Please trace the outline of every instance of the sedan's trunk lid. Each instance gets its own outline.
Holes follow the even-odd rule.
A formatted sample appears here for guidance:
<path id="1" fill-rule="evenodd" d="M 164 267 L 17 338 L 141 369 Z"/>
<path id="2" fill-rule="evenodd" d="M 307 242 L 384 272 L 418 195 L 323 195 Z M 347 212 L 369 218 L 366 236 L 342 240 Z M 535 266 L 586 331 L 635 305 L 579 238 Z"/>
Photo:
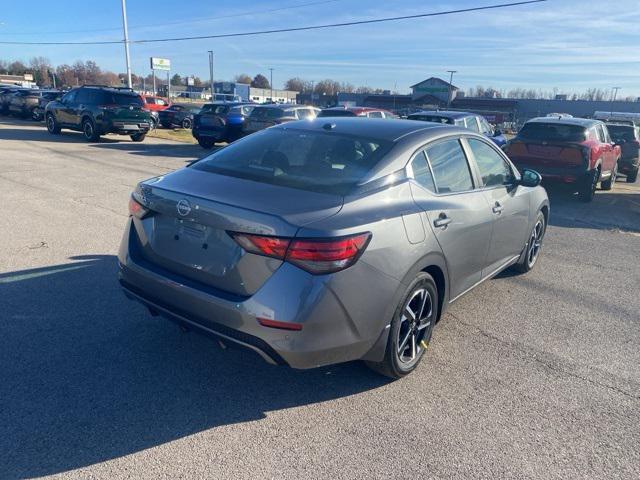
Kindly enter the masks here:
<path id="1" fill-rule="evenodd" d="M 228 232 L 241 232 L 268 236 L 293 237 L 301 226 L 335 214 L 342 208 L 343 197 L 282 187 L 185 168 L 166 176 L 150 180 L 141 184 L 141 193 L 145 203 L 154 213 L 136 224 L 142 255 L 149 261 L 174 273 L 224 291 L 243 296 L 250 296 L 266 281 L 281 264 L 281 260 L 246 253 L 230 236 Z"/>

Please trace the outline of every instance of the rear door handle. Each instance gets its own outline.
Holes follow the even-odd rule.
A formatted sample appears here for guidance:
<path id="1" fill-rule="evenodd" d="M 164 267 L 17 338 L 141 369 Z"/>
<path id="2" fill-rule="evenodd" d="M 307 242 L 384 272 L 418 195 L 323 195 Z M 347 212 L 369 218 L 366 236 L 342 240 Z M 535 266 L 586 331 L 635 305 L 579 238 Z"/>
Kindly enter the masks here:
<path id="1" fill-rule="evenodd" d="M 497 201 L 492 209 L 493 213 L 497 214 L 501 214 L 504 209 L 504 207 L 498 202 Z"/>
<path id="2" fill-rule="evenodd" d="M 440 228 L 446 228 L 452 221 L 452 219 L 448 217 L 447 216 L 444 212 L 442 212 L 437 219 L 433 222 L 435 227 Z"/>

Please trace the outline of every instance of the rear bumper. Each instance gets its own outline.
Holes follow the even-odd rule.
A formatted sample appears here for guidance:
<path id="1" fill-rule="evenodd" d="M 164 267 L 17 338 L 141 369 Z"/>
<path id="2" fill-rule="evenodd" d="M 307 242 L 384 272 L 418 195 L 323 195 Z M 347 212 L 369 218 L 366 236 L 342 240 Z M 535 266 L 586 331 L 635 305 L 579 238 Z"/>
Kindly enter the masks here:
<path id="1" fill-rule="evenodd" d="M 386 344 L 387 325 L 390 320 L 389 309 L 393 307 L 400 284 L 362 261 L 338 274 L 322 276 L 313 276 L 287 263 L 278 268 L 253 296 L 242 297 L 215 290 L 179 276 L 141 258 L 136 250 L 137 235 L 129 219 L 118 256 L 119 262 L 119 279 L 126 295 L 174 321 L 189 325 L 200 331 L 254 351 L 270 363 L 289 365 L 294 368 L 303 369 L 365 358 L 381 361 Z M 260 325 L 258 318 L 303 324 L 302 330 L 294 331 L 271 328 Z M 353 285 L 367 285 L 355 294 Z"/>
<path id="2" fill-rule="evenodd" d="M 192 134 L 194 138 L 198 139 L 202 139 L 216 141 L 220 141 L 225 139 L 227 135 L 226 127 L 218 128 L 212 128 L 197 126 L 192 127 Z"/>
<path id="3" fill-rule="evenodd" d="M 141 122 L 138 120 L 133 120 L 129 122 L 125 121 L 114 121 L 109 124 L 105 125 L 105 133 L 131 134 L 140 133 L 147 133 L 150 129 L 150 122 Z"/>
<path id="4" fill-rule="evenodd" d="M 633 172 L 638 170 L 640 164 L 640 160 L 637 156 L 636 158 L 620 158 L 618 162 L 618 171 L 624 174 Z"/>
<path id="5" fill-rule="evenodd" d="M 568 167 L 557 167 L 535 166 L 520 163 L 516 160 L 514 163 L 519 171 L 526 169 L 537 171 L 542 177 L 543 182 L 560 183 L 567 184 L 578 183 L 586 179 L 588 172 L 586 171 L 584 166 Z"/>

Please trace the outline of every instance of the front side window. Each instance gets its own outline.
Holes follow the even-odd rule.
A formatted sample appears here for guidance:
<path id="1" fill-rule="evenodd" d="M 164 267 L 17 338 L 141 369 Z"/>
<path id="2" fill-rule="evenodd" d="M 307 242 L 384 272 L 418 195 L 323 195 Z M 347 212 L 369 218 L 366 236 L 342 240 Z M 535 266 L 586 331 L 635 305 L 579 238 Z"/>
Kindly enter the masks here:
<path id="1" fill-rule="evenodd" d="M 66 103 L 71 103 L 75 102 L 76 97 L 77 93 L 77 90 L 72 90 L 66 94 L 62 97 L 62 101 Z"/>
<path id="2" fill-rule="evenodd" d="M 382 112 L 379 112 L 375 111 L 373 112 L 369 112 L 368 116 L 371 118 L 383 118 L 383 116 Z"/>
<path id="3" fill-rule="evenodd" d="M 424 151 L 420 151 L 414 158 L 411 163 L 411 167 L 415 181 L 426 189 L 432 192 L 436 192 L 434 181 Z"/>
<path id="4" fill-rule="evenodd" d="M 467 191 L 473 189 L 473 183 L 467 160 L 461 145 L 458 139 L 452 139 L 439 142 L 426 148 L 427 157 L 431 165 L 438 194 L 439 193 L 451 193 Z"/>
<path id="5" fill-rule="evenodd" d="M 484 187 L 489 187 L 513 184 L 513 174 L 511 168 L 495 149 L 486 143 L 476 139 L 468 139 L 468 143 L 478 166 Z"/>

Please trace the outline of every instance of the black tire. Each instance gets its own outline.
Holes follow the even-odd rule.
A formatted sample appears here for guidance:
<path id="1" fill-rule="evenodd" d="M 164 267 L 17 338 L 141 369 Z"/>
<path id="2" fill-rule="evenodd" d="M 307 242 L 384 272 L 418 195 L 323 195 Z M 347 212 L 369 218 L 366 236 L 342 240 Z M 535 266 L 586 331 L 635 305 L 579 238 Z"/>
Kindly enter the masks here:
<path id="1" fill-rule="evenodd" d="M 214 142 L 210 140 L 198 139 L 198 142 L 201 147 L 205 149 L 210 149 L 214 146 Z"/>
<path id="2" fill-rule="evenodd" d="M 371 369 L 385 376 L 395 379 L 401 378 L 412 372 L 422 359 L 429 344 L 439 309 L 437 287 L 432 277 L 427 273 L 422 272 L 414 280 L 406 291 L 394 314 L 391 324 L 384 358 L 382 362 L 366 362 Z M 417 311 L 412 319 L 410 312 Z M 426 296 L 421 296 L 421 292 L 426 292 Z"/>
<path id="3" fill-rule="evenodd" d="M 617 177 L 617 162 L 616 162 L 610 176 L 607 180 L 601 182 L 601 186 L 602 190 L 608 191 L 612 189 Z"/>
<path id="4" fill-rule="evenodd" d="M 595 195 L 596 190 L 600 175 L 600 170 L 596 169 L 589 174 L 584 180 L 579 192 L 580 199 L 584 202 L 591 202 Z"/>
<path id="5" fill-rule="evenodd" d="M 146 137 L 146 133 L 136 133 L 138 134 L 134 134 L 130 135 L 131 140 L 134 142 L 140 142 L 144 141 L 145 137 Z"/>
<path id="6" fill-rule="evenodd" d="M 95 124 L 92 119 L 86 118 L 82 121 L 82 132 L 85 139 L 90 142 L 97 142 L 100 140 L 100 136 L 96 129 Z"/>
<path id="7" fill-rule="evenodd" d="M 635 183 L 637 179 L 638 173 L 638 168 L 637 168 L 626 175 L 626 182 L 629 183 Z"/>
<path id="8" fill-rule="evenodd" d="M 533 228 L 528 238 L 527 242 L 519 260 L 514 266 L 513 269 L 521 273 L 526 273 L 532 270 L 536 264 L 542 249 L 543 242 L 546 231 L 546 220 L 544 214 L 539 210 Z"/>
<path id="9" fill-rule="evenodd" d="M 192 127 L 192 121 L 190 118 L 186 118 L 182 120 L 181 127 L 184 129 L 191 129 Z"/>
<path id="10" fill-rule="evenodd" d="M 50 134 L 60 134 L 61 130 L 61 129 L 56 120 L 54 115 L 50 113 L 46 115 L 46 127 Z"/>

